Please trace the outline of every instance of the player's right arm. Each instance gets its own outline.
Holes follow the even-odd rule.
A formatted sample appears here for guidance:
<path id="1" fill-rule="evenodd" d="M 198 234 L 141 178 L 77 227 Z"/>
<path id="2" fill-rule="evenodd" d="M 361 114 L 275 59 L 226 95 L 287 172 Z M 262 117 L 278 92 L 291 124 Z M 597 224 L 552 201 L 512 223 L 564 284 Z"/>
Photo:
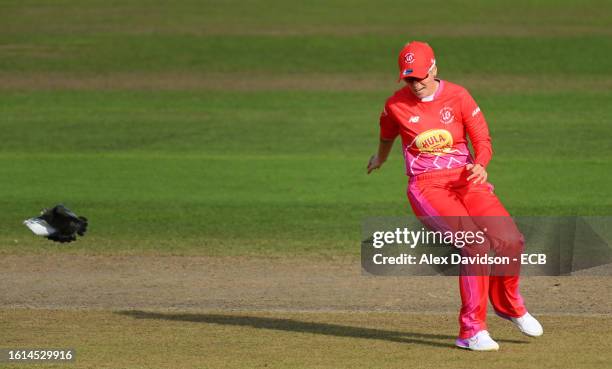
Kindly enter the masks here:
<path id="1" fill-rule="evenodd" d="M 394 140 L 386 140 L 380 139 L 377 154 L 373 155 L 370 159 L 368 163 L 367 169 L 367 173 L 370 174 L 374 170 L 380 168 L 387 159 L 392 147 Z"/>
<path id="2" fill-rule="evenodd" d="M 387 159 L 393 145 L 395 139 L 399 133 L 399 126 L 395 120 L 388 111 L 388 105 L 387 103 L 380 117 L 380 138 L 377 153 L 370 158 L 367 168 L 367 172 L 369 175 L 372 171 L 381 167 Z"/>

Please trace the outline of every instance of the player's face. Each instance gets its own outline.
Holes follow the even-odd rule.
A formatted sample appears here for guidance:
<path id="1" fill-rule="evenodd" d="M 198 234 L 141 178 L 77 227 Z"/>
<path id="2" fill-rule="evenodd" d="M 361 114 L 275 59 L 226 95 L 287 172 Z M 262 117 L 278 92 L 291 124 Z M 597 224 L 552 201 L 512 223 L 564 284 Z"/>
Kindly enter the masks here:
<path id="1" fill-rule="evenodd" d="M 404 78 L 404 80 L 416 97 L 423 98 L 434 94 L 437 84 L 435 78 L 435 70 L 432 70 L 426 77 L 421 79 L 417 78 L 411 77 Z"/>

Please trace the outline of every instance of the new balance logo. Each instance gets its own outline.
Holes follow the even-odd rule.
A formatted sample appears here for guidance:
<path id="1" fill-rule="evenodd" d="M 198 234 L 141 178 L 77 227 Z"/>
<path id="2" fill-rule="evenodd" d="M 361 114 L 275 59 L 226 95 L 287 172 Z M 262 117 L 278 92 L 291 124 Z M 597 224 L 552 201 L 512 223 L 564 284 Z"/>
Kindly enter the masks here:
<path id="1" fill-rule="evenodd" d="M 418 123 L 420 118 L 420 116 L 412 116 L 411 118 L 410 116 L 409 122 L 412 123 Z"/>

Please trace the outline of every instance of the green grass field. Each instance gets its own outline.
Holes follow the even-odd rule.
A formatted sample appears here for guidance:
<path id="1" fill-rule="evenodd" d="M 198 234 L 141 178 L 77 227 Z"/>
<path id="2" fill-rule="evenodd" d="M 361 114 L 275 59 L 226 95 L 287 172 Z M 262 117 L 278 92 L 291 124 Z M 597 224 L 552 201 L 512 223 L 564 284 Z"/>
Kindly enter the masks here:
<path id="1" fill-rule="evenodd" d="M 386 98 L 402 85 L 395 84 L 397 52 L 409 40 L 427 40 L 436 52 L 440 77 L 468 87 L 484 113 L 491 129 L 495 154 L 489 168 L 489 178 L 512 215 L 612 215 L 612 145 L 610 139 L 612 108 L 612 3 L 608 1 L 417 1 L 287 1 L 31 0 L 0 0 L 0 255 L 40 255 L 40 264 L 9 277 L 35 282 L 44 277 L 45 255 L 58 253 L 162 256 L 147 271 L 163 265 L 163 255 L 183 255 L 321 259 L 328 256 L 358 259 L 361 223 L 366 217 L 410 215 L 402 157 L 398 142 L 386 167 L 369 177 L 364 170 L 378 142 L 378 117 Z M 143 312 L 28 309 L 28 301 L 45 301 L 25 292 L 22 301 L 0 301 L 0 347 L 76 346 L 79 368 L 403 368 L 407 367 L 602 368 L 610 366 L 610 316 L 542 316 L 548 333 L 540 340 L 529 341 L 498 320 L 491 324 L 503 350 L 496 355 L 475 355 L 451 348 L 457 328 L 455 315 L 322 312 Z M 31 234 L 20 222 L 59 202 L 90 219 L 89 233 L 74 244 L 59 246 Z M 10 278 L 0 282 L 0 288 L 10 288 Z M 609 295 L 610 287 L 603 285 L 600 293 Z"/>
<path id="2" fill-rule="evenodd" d="M 91 218 L 90 235 L 69 248 L 86 252 L 141 252 L 217 254 L 356 254 L 360 221 L 367 216 L 409 214 L 401 158 L 397 147 L 385 169 L 368 178 L 364 173 L 365 163 L 376 147 L 378 114 L 386 97 L 394 90 L 396 52 L 409 39 L 429 40 L 437 52 L 441 77 L 465 85 L 474 94 L 490 124 L 496 154 L 490 168 L 490 178 L 509 210 L 515 215 L 605 215 L 611 213 L 610 170 L 612 147 L 609 139 L 612 73 L 609 2 L 520 2 L 509 8 L 486 1 L 472 3 L 472 7 L 427 3 L 412 5 L 405 17 L 397 17 L 397 5 L 338 1 L 289 5 L 279 2 L 182 2 L 172 5 L 150 1 L 30 2 L 3 1 L 0 13 L 0 118 L 4 138 L 0 150 L 0 197 L 4 211 L 0 215 L 0 249 L 4 252 L 48 250 L 47 241 L 33 239 L 19 221 L 58 201 Z M 438 4 L 435 16 L 426 10 Z"/>

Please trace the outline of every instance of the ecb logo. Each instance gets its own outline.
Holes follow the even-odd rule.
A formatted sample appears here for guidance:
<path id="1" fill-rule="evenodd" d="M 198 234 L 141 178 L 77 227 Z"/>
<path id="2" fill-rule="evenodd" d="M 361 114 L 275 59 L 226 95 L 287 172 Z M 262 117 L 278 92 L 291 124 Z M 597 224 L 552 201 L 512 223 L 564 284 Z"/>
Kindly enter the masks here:
<path id="1" fill-rule="evenodd" d="M 454 118 L 453 109 L 449 107 L 445 107 L 440 110 L 440 122 L 444 124 L 449 124 L 453 122 Z"/>
<path id="2" fill-rule="evenodd" d="M 412 53 L 407 53 L 405 56 L 405 61 L 410 64 L 414 63 L 415 59 L 414 58 L 414 54 Z"/>

